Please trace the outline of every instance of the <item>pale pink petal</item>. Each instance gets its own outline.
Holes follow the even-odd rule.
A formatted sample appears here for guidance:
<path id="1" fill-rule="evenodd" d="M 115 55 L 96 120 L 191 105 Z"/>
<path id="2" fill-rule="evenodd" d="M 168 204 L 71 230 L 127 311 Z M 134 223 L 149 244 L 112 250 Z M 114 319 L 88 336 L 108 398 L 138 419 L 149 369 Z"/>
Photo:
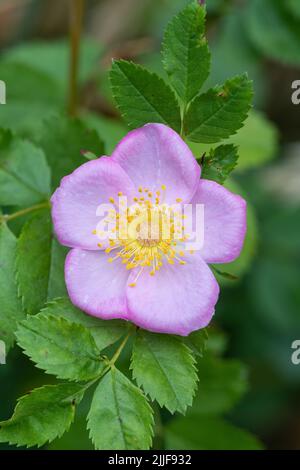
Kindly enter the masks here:
<path id="1" fill-rule="evenodd" d="M 141 187 L 149 189 L 153 194 L 164 185 L 166 186 L 165 197 L 165 202 L 169 203 L 175 203 L 177 199 L 181 199 L 185 202 L 189 202 L 193 195 L 197 186 L 200 175 L 200 168 L 189 148 L 177 133 L 168 127 L 162 124 L 148 124 L 129 133 L 121 141 L 111 156 L 126 172 L 135 184 L 137 189 Z"/>
<path id="2" fill-rule="evenodd" d="M 76 247 L 93 250 L 97 249 L 97 244 L 100 240 L 93 232 L 96 228 L 99 221 L 103 218 L 96 214 L 98 206 L 103 203 L 109 205 L 109 198 L 111 197 L 118 202 L 118 192 L 122 192 L 125 195 L 130 195 L 133 190 L 132 183 L 122 168 L 109 157 L 103 157 L 99 159 L 90 161 L 82 165 L 71 174 L 63 178 L 60 185 L 51 198 L 52 210 L 52 216 L 55 232 L 60 243 L 70 247 Z M 102 241 L 103 247 L 108 245 Z"/>
<path id="3" fill-rule="evenodd" d="M 78 249 L 72 249 L 67 256 L 65 266 L 65 279 L 68 292 L 71 300 L 74 305 L 91 315 L 104 319 L 123 318 L 127 318 L 126 284 L 129 274 L 125 267 L 122 263 L 118 262 L 109 263 L 107 254 L 102 251 L 95 252 Z"/>
<path id="4" fill-rule="evenodd" d="M 215 182 L 202 179 L 199 183 L 197 190 L 192 200 L 192 204 L 204 204 L 204 242 L 203 247 L 200 251 L 202 258 L 208 263 L 223 263 L 230 262 L 239 256 L 243 245 L 246 232 L 246 203 L 244 199 L 238 195 L 232 193 L 228 190 Z"/>
<path id="5" fill-rule="evenodd" d="M 129 314 L 128 319 L 143 328 L 155 332 L 175 334 L 184 336 L 195 330 L 205 327 L 210 321 L 213 315 L 219 292 L 219 287 L 210 269 L 198 254 L 188 256 L 186 265 L 174 265 L 164 264 L 154 276 L 150 276 L 148 271 L 144 271 L 139 278 L 134 288 L 128 285 L 134 281 L 137 269 L 129 276 L 127 291 L 128 310 Z"/>

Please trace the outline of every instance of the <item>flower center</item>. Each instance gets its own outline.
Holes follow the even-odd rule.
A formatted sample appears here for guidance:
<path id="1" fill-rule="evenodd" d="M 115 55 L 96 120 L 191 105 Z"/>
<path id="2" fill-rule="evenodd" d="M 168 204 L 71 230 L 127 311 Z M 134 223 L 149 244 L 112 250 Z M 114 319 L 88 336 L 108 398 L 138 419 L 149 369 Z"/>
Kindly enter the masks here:
<path id="1" fill-rule="evenodd" d="M 187 239 L 184 228 L 184 216 L 181 209 L 180 198 L 176 199 L 176 205 L 170 206 L 164 203 L 166 186 L 162 185 L 160 190 L 156 191 L 154 196 L 147 188 L 139 188 L 139 197 L 134 197 L 134 204 L 127 208 L 120 192 L 119 208 L 111 210 L 108 217 L 104 221 L 108 228 L 109 247 L 104 250 L 108 254 L 114 251 L 115 255 L 108 258 L 108 262 L 121 261 L 128 270 L 139 268 L 136 278 L 129 286 L 134 287 L 143 270 L 147 269 L 150 275 L 154 276 L 156 272 L 160 270 L 164 263 L 183 265 L 187 263 L 183 258 L 185 254 L 183 244 Z M 116 206 L 114 199 L 110 198 L 110 203 Z M 93 233 L 99 235 L 101 231 L 95 229 Z M 98 243 L 98 247 L 102 247 L 102 243 Z"/>

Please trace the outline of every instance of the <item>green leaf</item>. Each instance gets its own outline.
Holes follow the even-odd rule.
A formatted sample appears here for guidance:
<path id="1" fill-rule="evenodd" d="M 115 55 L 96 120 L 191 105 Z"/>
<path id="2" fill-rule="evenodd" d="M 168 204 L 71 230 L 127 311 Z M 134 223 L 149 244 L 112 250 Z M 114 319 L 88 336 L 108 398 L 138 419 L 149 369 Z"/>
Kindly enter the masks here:
<path id="1" fill-rule="evenodd" d="M 131 368 L 133 372 L 133 376 L 137 382 L 153 400 L 157 400 L 160 406 L 165 406 L 172 413 L 178 411 L 185 413 L 187 406 L 191 405 L 193 400 L 197 383 L 197 378 L 195 362 L 190 350 L 179 338 L 168 335 L 153 334 L 142 330 L 139 330 L 136 336 L 132 355 Z"/>
<path id="2" fill-rule="evenodd" d="M 16 138 L 8 131 L 0 129 L 0 205 L 10 206 L 11 205 L 28 206 L 48 199 L 50 194 L 50 171 L 43 151 L 27 141 Z"/>
<path id="3" fill-rule="evenodd" d="M 0 75 L 2 80 L 9 85 L 7 88 L 7 106 L 10 102 L 15 103 L 31 104 L 42 103 L 43 105 L 48 104 L 52 111 L 60 105 L 63 96 L 58 90 L 55 82 L 45 73 L 43 71 L 35 70 L 29 65 L 15 62 L 2 60 L 0 63 Z M 24 118 L 30 117 L 30 113 L 28 113 Z"/>
<path id="4" fill-rule="evenodd" d="M 173 450 L 257 450 L 262 449 L 262 446 L 254 436 L 247 432 L 222 420 L 221 418 L 200 416 L 201 418 L 192 417 L 180 418 L 171 421 L 166 428 L 166 448 Z"/>
<path id="5" fill-rule="evenodd" d="M 47 297 L 48 292 L 49 272 L 51 260 L 50 256 L 51 242 L 51 221 L 49 211 L 45 209 L 37 212 L 23 227 L 17 243 L 16 260 L 16 276 L 19 294 L 22 299 L 23 307 L 26 313 L 33 314 L 37 313 L 42 307 Z"/>
<path id="6" fill-rule="evenodd" d="M 117 341 L 120 337 L 126 333 L 128 327 L 128 323 L 117 320 L 102 320 L 88 315 L 77 308 L 72 304 L 68 298 L 59 298 L 61 299 L 56 299 L 47 304 L 47 305 L 41 312 L 47 315 L 55 315 L 88 328 L 95 341 L 96 345 L 100 351 Z"/>
<path id="7" fill-rule="evenodd" d="M 67 40 L 57 41 L 37 41 L 21 43 L 14 47 L 9 47 L 1 57 L 0 66 L 0 76 L 7 84 L 7 102 L 5 106 L 0 106 L 0 126 L 10 128 L 27 137 L 36 136 L 42 128 L 42 120 L 65 108 L 66 96 L 68 84 L 69 52 L 69 45 Z M 80 86 L 95 73 L 95 66 L 103 48 L 96 42 L 83 38 L 81 42 L 81 58 L 78 70 L 78 77 Z M 30 105 L 30 114 L 28 111 Z"/>
<path id="8" fill-rule="evenodd" d="M 104 370 L 104 362 L 101 360 L 100 353 L 91 334 L 88 329 L 80 325 L 59 317 L 41 313 L 37 315 L 29 317 L 20 323 L 16 334 L 18 343 L 24 350 L 25 354 L 33 360 L 38 368 L 44 369 L 46 373 L 56 375 L 58 378 L 78 381 L 83 380 L 89 380 L 98 376 Z"/>
<path id="9" fill-rule="evenodd" d="M 0 340 L 3 340 L 6 344 L 6 348 L 9 349 L 12 345 L 14 341 L 14 334 L 17 325 L 17 321 L 21 320 L 24 316 L 21 303 L 17 293 L 17 289 L 14 272 L 16 249 L 16 239 L 5 224 L 1 222 L 0 227 L 0 283 L 1 287 L 0 292 Z"/>
<path id="10" fill-rule="evenodd" d="M 41 120 L 51 115 L 64 105 L 64 98 L 59 91 L 55 82 L 44 73 L 33 69 L 23 64 L 11 63 L 3 62 L 0 62 L 0 77 L 7 85 L 7 101 L 5 106 L 0 106 L 0 126 L 12 129 L 16 131 L 24 136 L 28 137 L 37 132 L 41 125 Z"/>
<path id="11" fill-rule="evenodd" d="M 102 115 L 96 114 L 90 112 L 83 115 L 81 119 L 82 119 L 84 123 L 91 128 L 96 130 L 101 138 L 103 139 L 105 148 L 105 154 L 110 155 L 113 151 L 119 141 L 127 134 L 128 130 L 127 126 L 119 120 L 108 118 Z"/>
<path id="12" fill-rule="evenodd" d="M 202 178 L 216 181 L 218 183 L 223 184 L 229 175 L 233 170 L 237 164 L 238 158 L 238 151 L 237 147 L 231 144 L 232 145 L 221 145 L 216 148 L 211 150 L 208 156 L 204 156 L 201 161 L 202 167 L 202 172 L 201 174 Z"/>
<path id="13" fill-rule="evenodd" d="M 243 364 L 236 360 L 225 360 L 213 358 L 207 355 L 198 362 L 200 383 L 192 408 L 189 409 L 188 414 L 193 415 L 220 414 L 228 411 L 237 403 L 247 390 L 248 386 L 247 371 Z"/>
<path id="14" fill-rule="evenodd" d="M 206 143 L 211 143 L 218 142 L 234 134 L 242 127 L 250 109 L 252 97 L 252 82 L 248 80 L 247 75 L 241 75 L 229 80 L 221 87 L 215 87 L 207 91 L 206 93 L 196 97 L 192 102 L 186 115 L 185 124 L 185 133 L 187 138 L 192 141 Z"/>
<path id="15" fill-rule="evenodd" d="M 273 123 L 266 118 L 263 113 L 253 109 L 250 113 L 243 126 L 239 131 L 239 132 L 225 141 L 225 145 L 232 144 L 238 146 L 238 152 L 239 156 L 238 163 L 235 169 L 236 172 L 245 170 L 246 169 L 263 165 L 272 159 L 276 157 L 279 147 L 278 133 L 276 128 Z M 189 145 L 195 156 L 199 157 L 205 152 L 211 152 L 211 145 L 206 145 L 190 142 Z"/>
<path id="16" fill-rule="evenodd" d="M 232 281 L 234 281 L 238 280 L 238 277 L 230 273 L 223 271 L 220 270 L 214 266 L 212 266 L 212 270 L 217 274 L 225 279 Z"/>
<path id="17" fill-rule="evenodd" d="M 97 132 L 86 127 L 80 120 L 68 118 L 62 114 L 45 120 L 42 130 L 37 140 L 37 144 L 44 150 L 49 164 L 52 170 L 52 188 L 55 189 L 59 184 L 62 177 L 74 171 L 77 167 L 86 162 L 85 158 L 81 152 L 91 152 L 98 156 L 103 155 L 104 151 L 103 143 Z"/>
<path id="18" fill-rule="evenodd" d="M 196 356 L 198 356 L 202 357 L 206 348 L 206 344 L 208 339 L 208 334 L 207 330 L 205 328 L 193 332 L 188 336 L 184 338 L 183 338 L 185 343 L 193 352 Z"/>
<path id="19" fill-rule="evenodd" d="M 220 270 L 214 266 L 212 266 L 212 270 L 219 276 L 227 280 L 232 281 L 237 281 L 239 279 L 238 276 L 235 275 L 228 272 L 222 271 Z"/>
<path id="20" fill-rule="evenodd" d="M 54 81 L 61 89 L 62 93 L 66 93 L 68 84 L 69 62 L 69 41 L 65 40 L 57 40 L 53 41 L 33 41 L 19 44 L 5 52 L 1 59 L 6 64 L 14 63 L 29 67 L 34 71 L 45 74 L 45 76 Z M 80 45 L 81 51 L 81 58 L 78 72 L 80 85 L 93 75 L 94 68 L 97 64 L 97 60 L 103 50 L 99 43 L 89 39 L 83 38 Z"/>
<path id="21" fill-rule="evenodd" d="M 50 260 L 48 280 L 48 284 L 47 293 L 45 289 L 45 298 L 42 300 L 49 300 L 67 295 L 67 290 L 65 285 L 64 272 L 64 265 L 66 256 L 69 250 L 69 248 L 61 245 L 53 236 L 52 233 L 52 238 L 50 246 Z"/>
<path id="22" fill-rule="evenodd" d="M 83 151 L 82 154 L 87 160 L 94 160 L 98 158 L 94 153 L 87 151 Z"/>
<path id="23" fill-rule="evenodd" d="M 54 440 L 51 444 L 47 445 L 47 451 L 63 451 L 86 450 L 93 451 L 94 447 L 89 437 L 88 431 L 86 428 L 86 404 L 90 402 L 88 395 L 85 400 L 76 411 L 76 415 L 74 421 L 71 426 L 69 430 L 63 436 L 59 438 Z"/>
<path id="24" fill-rule="evenodd" d="M 170 79 L 171 83 L 181 100 L 186 105 L 199 93 L 202 86 L 209 74 L 210 66 L 210 54 L 205 34 L 205 8 L 200 6 L 197 2 L 193 2 L 180 12 L 178 16 L 173 17 L 168 26 L 165 32 L 162 51 L 164 67 Z"/>
<path id="25" fill-rule="evenodd" d="M 62 384 L 56 385 L 48 385 L 34 390 L 30 393 L 19 399 L 13 415 L 9 420 L 0 423 L 0 442 L 7 442 L 21 446 L 41 446 L 48 442 L 52 441 L 68 430 L 74 418 L 75 411 L 75 407 L 81 400 L 83 392 L 83 387 L 78 384 Z"/>
<path id="26" fill-rule="evenodd" d="M 64 281 L 64 260 L 66 252 L 65 248 L 61 247 L 53 237 L 51 219 L 49 211 L 45 209 L 37 212 L 32 217 L 23 227 L 17 243 L 16 268 L 19 293 L 22 298 L 23 306 L 26 312 L 30 314 L 35 314 L 43 307 L 46 301 L 66 293 Z"/>
<path id="27" fill-rule="evenodd" d="M 96 448 L 102 450 L 134 450 L 149 449 L 151 444 L 153 431 L 152 432 L 153 421 L 152 410 L 141 390 L 135 386 L 120 372 L 113 367 L 101 380 L 95 392 L 88 416 L 88 428 L 90 431 L 90 436 Z"/>
<path id="28" fill-rule="evenodd" d="M 110 73 L 110 79 L 113 95 L 117 105 L 124 119 L 131 129 L 142 126 L 150 122 L 165 124 L 179 132 L 181 127 L 180 116 L 180 109 L 173 92 L 165 82 L 157 75 L 150 72 L 141 66 L 124 60 L 114 61 Z"/>
<path id="29" fill-rule="evenodd" d="M 16 132 L 21 136 L 32 140 L 32 136 L 41 132 L 42 124 L 41 116 L 45 119 L 56 113 L 51 107 L 44 103 L 34 103 L 30 104 L 30 115 L 28 115 L 28 102 L 13 102 L 9 101 L 5 106 L 0 106 L 0 127 L 8 128 Z"/>

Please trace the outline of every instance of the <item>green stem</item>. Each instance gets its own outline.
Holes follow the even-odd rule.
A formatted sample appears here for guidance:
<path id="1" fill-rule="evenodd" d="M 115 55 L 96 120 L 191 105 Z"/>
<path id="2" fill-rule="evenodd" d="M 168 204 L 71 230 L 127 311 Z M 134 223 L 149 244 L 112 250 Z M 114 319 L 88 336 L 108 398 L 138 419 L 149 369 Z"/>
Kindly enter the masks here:
<path id="1" fill-rule="evenodd" d="M 133 331 L 131 330 L 130 330 L 124 339 L 111 359 L 106 359 L 106 367 L 102 370 L 100 375 L 93 379 L 89 382 L 85 384 L 84 389 L 86 390 L 91 387 L 94 383 L 102 379 L 111 368 L 113 368 L 115 363 L 119 357 Z"/>
<path id="2" fill-rule="evenodd" d="M 126 336 L 111 359 L 109 362 L 110 366 L 113 366 L 119 357 L 122 351 L 127 343 L 128 340 L 132 333 L 132 329 Z"/>
<path id="3" fill-rule="evenodd" d="M 102 370 L 101 374 L 96 377 L 90 381 L 85 384 L 84 383 L 83 390 L 85 391 L 89 389 L 89 388 L 101 379 L 103 378 L 106 373 L 110 370 L 110 366 L 108 366 Z"/>
<path id="4" fill-rule="evenodd" d="M 69 0 L 70 4 L 70 60 L 69 83 L 69 95 L 68 110 L 70 115 L 74 117 L 77 113 L 78 107 L 78 70 L 79 66 L 80 46 L 81 35 L 85 4 L 85 0 Z"/>
<path id="5" fill-rule="evenodd" d="M 73 396 L 69 397 L 71 398 L 74 405 L 76 400 L 76 395 L 79 395 L 79 393 L 85 392 L 93 385 L 98 382 L 113 368 L 115 363 L 119 357 L 133 331 L 132 327 L 122 342 L 113 356 L 110 360 L 106 359 L 106 365 L 99 375 L 93 379 L 84 384 L 79 392 Z"/>
<path id="6" fill-rule="evenodd" d="M 30 207 L 23 209 L 11 214 L 7 214 L 0 216 L 0 221 L 9 221 L 19 217 L 27 214 L 33 211 L 38 210 L 44 208 L 50 208 L 50 203 L 49 201 L 34 205 Z"/>

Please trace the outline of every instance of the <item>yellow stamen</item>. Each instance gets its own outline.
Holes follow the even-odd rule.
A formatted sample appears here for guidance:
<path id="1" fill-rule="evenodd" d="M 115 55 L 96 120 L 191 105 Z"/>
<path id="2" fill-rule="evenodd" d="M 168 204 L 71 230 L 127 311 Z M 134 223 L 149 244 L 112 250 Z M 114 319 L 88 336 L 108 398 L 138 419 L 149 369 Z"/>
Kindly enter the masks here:
<path id="1" fill-rule="evenodd" d="M 137 189 L 140 194 L 133 198 L 135 204 L 126 209 L 120 208 L 119 213 L 114 209 L 109 212 L 109 216 L 106 221 L 113 225 L 110 228 L 110 232 L 116 235 L 109 237 L 109 246 L 104 250 L 108 255 L 112 250 L 116 250 L 116 256 L 107 258 L 110 263 L 117 260 L 124 264 L 128 271 L 138 269 L 136 277 L 128 286 L 135 287 L 144 269 L 150 276 L 154 276 L 163 266 L 165 262 L 174 266 L 187 264 L 182 258 L 186 252 L 181 248 L 178 252 L 176 248 L 177 240 L 184 241 L 187 239 L 187 235 L 182 235 L 184 232 L 184 223 L 181 217 L 181 213 L 174 211 L 168 204 L 164 202 L 165 192 L 161 195 L 160 190 L 153 192 L 141 186 Z M 166 186 L 162 183 L 161 189 L 166 192 Z M 182 202 L 182 198 L 175 198 L 176 202 Z M 111 203 L 115 202 L 113 198 L 108 198 Z M 153 194 L 155 194 L 155 198 L 152 203 Z M 101 232 L 94 230 L 94 234 Z M 118 196 L 123 195 L 119 191 Z M 120 205 L 124 201 L 121 198 Z M 101 247 L 102 243 L 97 245 Z M 179 222 L 178 217 L 182 220 Z"/>

